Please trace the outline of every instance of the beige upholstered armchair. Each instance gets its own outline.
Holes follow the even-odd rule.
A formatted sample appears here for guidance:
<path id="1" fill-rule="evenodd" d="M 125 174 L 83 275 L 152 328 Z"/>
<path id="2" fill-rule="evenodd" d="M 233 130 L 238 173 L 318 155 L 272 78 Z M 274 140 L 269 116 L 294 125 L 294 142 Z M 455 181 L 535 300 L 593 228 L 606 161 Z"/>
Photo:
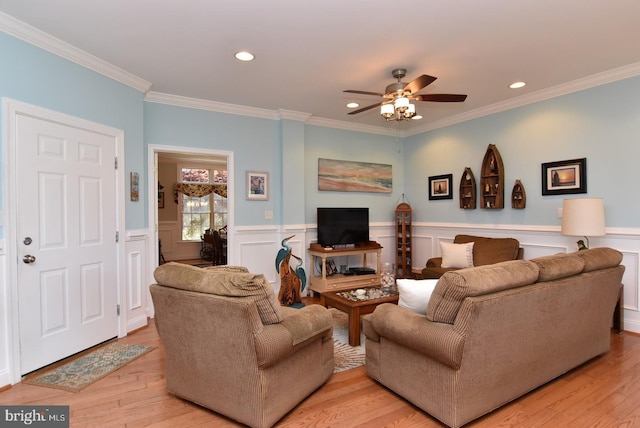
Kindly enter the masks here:
<path id="1" fill-rule="evenodd" d="M 299 309 L 280 306 L 269 282 L 261 275 L 249 273 L 245 268 L 218 266 L 204 269 L 177 263 L 167 263 L 157 268 L 154 274 L 157 283 L 150 288 L 155 310 L 155 319 L 159 335 L 165 351 L 167 388 L 171 393 L 196 403 L 251 427 L 270 427 L 326 381 L 334 371 L 332 328 L 332 317 L 327 309 L 319 305 L 312 305 Z"/>

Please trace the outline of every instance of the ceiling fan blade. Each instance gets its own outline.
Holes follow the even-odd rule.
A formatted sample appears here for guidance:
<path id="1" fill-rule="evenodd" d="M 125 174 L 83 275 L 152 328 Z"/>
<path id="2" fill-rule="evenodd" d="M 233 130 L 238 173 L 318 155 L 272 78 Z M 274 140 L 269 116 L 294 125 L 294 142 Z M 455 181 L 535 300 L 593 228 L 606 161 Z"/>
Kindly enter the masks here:
<path id="1" fill-rule="evenodd" d="M 411 82 L 407 84 L 404 88 L 405 91 L 409 91 L 412 94 L 414 94 L 435 81 L 438 78 L 431 76 L 423 74 Z"/>
<path id="2" fill-rule="evenodd" d="M 420 101 L 445 102 L 461 102 L 466 101 L 467 95 L 457 94 L 426 94 L 422 95 L 417 95 L 413 97 L 415 100 Z"/>
<path id="3" fill-rule="evenodd" d="M 351 115 L 354 115 L 371 109 L 381 105 L 384 102 L 380 102 L 378 103 L 361 108 L 357 110 L 352 111 L 347 114 Z"/>
<path id="4" fill-rule="evenodd" d="M 380 96 L 384 96 L 384 94 L 380 93 L 367 91 L 351 90 L 344 90 L 343 92 L 347 93 L 351 93 L 369 95 Z"/>

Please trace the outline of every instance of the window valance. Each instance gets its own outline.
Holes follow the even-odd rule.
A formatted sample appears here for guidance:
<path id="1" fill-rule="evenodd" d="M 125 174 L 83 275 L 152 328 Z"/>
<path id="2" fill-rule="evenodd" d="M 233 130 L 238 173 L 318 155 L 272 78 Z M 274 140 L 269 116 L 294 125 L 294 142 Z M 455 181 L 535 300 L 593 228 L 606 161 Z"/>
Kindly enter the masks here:
<path id="1" fill-rule="evenodd" d="M 225 198 L 227 197 L 227 186 L 220 184 L 209 184 L 187 183 L 177 183 L 175 189 L 179 192 L 191 197 L 195 197 L 200 198 L 213 193 Z"/>

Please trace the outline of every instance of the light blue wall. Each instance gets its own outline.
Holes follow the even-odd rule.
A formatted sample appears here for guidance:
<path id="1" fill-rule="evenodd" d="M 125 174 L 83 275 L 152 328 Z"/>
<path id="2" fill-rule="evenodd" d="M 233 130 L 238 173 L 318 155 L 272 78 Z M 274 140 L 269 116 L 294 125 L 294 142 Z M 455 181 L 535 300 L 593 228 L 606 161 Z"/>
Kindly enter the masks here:
<path id="1" fill-rule="evenodd" d="M 604 197 L 607 227 L 639 227 L 640 199 L 635 194 L 640 156 L 640 77 L 635 77 L 529 105 L 407 138 L 404 147 L 404 157 L 406 192 L 411 201 L 416 221 L 457 223 L 535 225 L 560 225 L 556 210 L 562 206 L 562 199 L 580 197 Z M 481 163 L 488 144 L 495 144 L 501 154 L 505 169 L 505 208 L 501 210 L 463 210 L 459 208 L 458 187 L 465 166 L 471 167 L 478 182 Z M 541 175 L 541 163 L 587 157 L 587 194 L 542 196 Z M 452 173 L 454 180 L 454 200 L 427 201 L 428 176 Z M 512 210 L 509 198 L 516 178 L 522 180 L 527 193 L 527 204 L 524 210 Z"/>
<path id="2" fill-rule="evenodd" d="M 281 214 L 279 210 L 281 203 L 281 137 L 280 122 L 275 120 L 255 118 L 147 102 L 145 106 L 145 144 L 226 150 L 234 152 L 235 168 L 234 172 L 235 194 L 235 226 L 260 225 L 280 225 Z M 246 170 L 255 171 L 265 171 L 269 173 L 269 201 L 246 200 Z M 273 211 L 275 217 L 271 220 L 266 220 L 264 214 L 266 210 Z"/>
<path id="3" fill-rule="evenodd" d="M 305 131 L 305 194 L 306 220 L 307 224 L 316 224 L 316 207 L 369 207 L 369 214 L 370 222 L 389 222 L 393 220 L 394 212 L 397 205 L 401 200 L 404 189 L 402 142 L 398 142 L 394 137 L 307 125 Z M 393 193 L 338 192 L 319 191 L 317 178 L 319 158 L 366 162 L 392 165 L 393 181 Z"/>
<path id="4" fill-rule="evenodd" d="M 0 97 L 6 97 L 123 130 L 125 134 L 125 169 L 128 189 L 129 171 L 143 171 L 143 94 L 136 90 L 7 35 L 0 32 L 0 52 L 2 52 L 2 63 L 0 67 Z M 127 229 L 144 227 L 146 220 L 145 196 L 141 193 L 140 202 L 131 202 L 129 198 L 125 198 L 126 222 Z M 3 194 L 6 190 L 1 172 L 0 179 Z M 144 193 L 144 178 L 142 174 L 140 190 Z M 2 117 L 2 132 L 4 132 L 5 111 Z M 5 230 L 0 230 L 1 237 Z"/>
<path id="5" fill-rule="evenodd" d="M 282 176 L 282 201 L 281 208 L 282 212 L 281 219 L 282 224 L 294 225 L 305 224 L 304 188 L 304 180 L 300 178 L 305 176 L 305 146 L 304 141 L 305 127 L 303 122 L 290 120 L 283 120 L 281 128 L 282 130 L 282 154 L 281 161 L 286 167 L 281 166 Z"/>
<path id="6" fill-rule="evenodd" d="M 389 222 L 403 192 L 414 209 L 416 221 L 491 224 L 558 225 L 557 208 L 561 207 L 563 196 L 541 196 L 540 163 L 587 157 L 588 194 L 576 196 L 604 196 L 609 227 L 637 227 L 640 202 L 633 189 L 640 151 L 640 76 L 526 106 L 411 137 L 399 142 L 394 137 L 308 125 L 287 124 L 283 121 L 232 115 L 145 102 L 140 92 L 0 32 L 0 49 L 4 54 L 0 75 L 0 95 L 125 130 L 125 167 L 128 188 L 129 171 L 141 172 L 140 202 L 132 202 L 125 198 L 127 230 L 147 227 L 146 187 L 147 144 L 208 148 L 234 151 L 235 158 L 236 207 L 236 225 L 280 225 L 286 223 L 315 223 L 317 206 L 366 206 L 371 208 L 371 222 Z M 389 194 L 341 192 L 320 192 L 317 188 L 317 158 L 326 158 L 389 164 L 393 165 L 393 192 Z M 486 146 L 494 143 L 501 152 L 505 166 L 507 207 L 502 210 L 459 210 L 457 185 L 465 165 L 478 174 Z M 268 201 L 247 201 L 244 196 L 246 170 L 268 171 L 270 175 L 270 197 Z M 454 176 L 454 200 L 427 201 L 428 176 L 449 173 Z M 527 209 L 511 210 L 508 198 L 515 179 L 522 179 L 527 192 Z M 289 148 L 299 139 L 305 150 L 288 156 L 282 139 Z M 284 184 L 283 176 L 291 183 L 297 173 L 305 186 Z M 273 210 L 274 220 L 266 220 L 263 213 Z M 303 162 L 304 167 L 287 165 L 291 160 Z M 297 204 L 304 204 L 303 220 Z M 283 168 L 296 174 L 283 174 Z M 288 218 L 282 212 L 296 213 Z"/>
<path id="7" fill-rule="evenodd" d="M 234 152 L 236 193 L 235 198 L 236 226 L 296 224 L 314 224 L 316 220 L 316 206 L 359 206 L 370 207 L 370 221 L 391 221 L 395 207 L 400 199 L 403 191 L 402 144 L 393 137 L 308 125 L 293 121 L 261 119 L 167 105 L 145 102 L 145 139 L 147 144 L 228 150 Z M 318 158 L 325 158 L 391 164 L 393 169 L 393 190 L 391 194 L 355 192 L 320 192 L 317 188 L 317 170 Z M 265 171 L 270 174 L 269 201 L 247 201 L 245 197 L 245 174 L 247 170 Z M 274 212 L 274 220 L 265 220 L 264 213 L 267 209 Z"/>

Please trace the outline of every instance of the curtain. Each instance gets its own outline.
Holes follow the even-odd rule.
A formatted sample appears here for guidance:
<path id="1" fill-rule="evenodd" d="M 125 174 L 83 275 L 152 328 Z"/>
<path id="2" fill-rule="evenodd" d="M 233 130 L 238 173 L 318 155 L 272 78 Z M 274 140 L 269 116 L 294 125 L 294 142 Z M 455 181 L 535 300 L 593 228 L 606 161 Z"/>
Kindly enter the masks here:
<path id="1" fill-rule="evenodd" d="M 213 193 L 225 198 L 227 197 L 227 186 L 219 184 L 208 184 L 186 183 L 177 183 L 175 189 L 179 192 L 191 197 L 195 197 L 200 198 Z"/>

